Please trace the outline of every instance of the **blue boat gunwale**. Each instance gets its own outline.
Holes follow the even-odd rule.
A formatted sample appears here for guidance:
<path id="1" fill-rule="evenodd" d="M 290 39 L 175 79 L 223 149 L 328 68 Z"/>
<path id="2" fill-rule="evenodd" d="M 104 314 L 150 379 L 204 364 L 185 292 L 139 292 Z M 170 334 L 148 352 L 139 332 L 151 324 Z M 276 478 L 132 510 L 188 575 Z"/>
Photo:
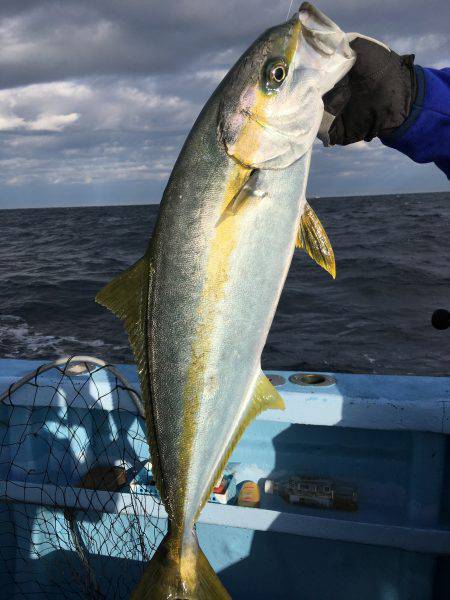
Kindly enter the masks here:
<path id="1" fill-rule="evenodd" d="M 293 383 L 288 378 L 297 371 L 270 370 L 265 373 L 279 375 L 285 379 L 285 383 L 277 388 L 287 405 L 284 411 L 266 410 L 256 419 L 264 421 L 321 426 L 332 426 L 378 430 L 402 430 L 450 434 L 450 411 L 445 410 L 450 402 L 450 377 L 417 376 L 411 375 L 384 375 L 317 372 L 335 378 L 335 384 L 326 387 L 300 386 Z M 10 359 L 0 359 L 0 394 L 28 372 L 40 366 L 42 362 Z M 92 409 L 110 410 L 117 408 L 116 399 L 107 396 L 108 382 L 100 371 L 97 384 L 100 390 L 105 392 L 105 398 L 92 403 Z M 117 369 L 129 380 L 135 389 L 139 389 L 137 374 L 134 365 L 116 365 Z M 16 397 L 9 400 L 14 404 L 24 406 L 47 406 L 45 398 L 34 400 Z M 125 393 L 120 400 L 121 407 L 130 412 L 136 412 L 136 407 Z M 50 393 L 48 401 L 57 406 L 64 401 L 59 397 L 52 397 Z M 81 387 L 86 380 L 86 376 L 78 375 Z M 82 400 L 80 407 L 86 408 L 86 401 Z M 75 397 L 71 406 L 78 406 Z"/>

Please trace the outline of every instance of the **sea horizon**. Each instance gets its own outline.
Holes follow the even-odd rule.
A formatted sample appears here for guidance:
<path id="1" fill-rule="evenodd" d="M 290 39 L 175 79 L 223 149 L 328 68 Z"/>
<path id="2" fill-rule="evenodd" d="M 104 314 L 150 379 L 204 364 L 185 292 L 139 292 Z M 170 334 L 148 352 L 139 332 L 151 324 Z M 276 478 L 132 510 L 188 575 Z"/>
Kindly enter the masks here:
<path id="1" fill-rule="evenodd" d="M 12 207 L 14 206 L 0 206 L 0 211 L 21 210 L 59 209 L 81 208 L 88 209 L 92 208 L 125 207 L 159 206 L 161 202 L 143 202 L 123 203 L 89 204 L 45 205 Z M 333 195 L 319 196 L 306 194 L 307 200 L 345 200 L 349 198 L 357 198 L 362 200 L 370 198 L 379 198 L 381 199 L 391 197 L 413 196 L 434 195 L 448 195 L 449 191 L 436 191 L 406 192 L 398 192 L 374 194 L 365 194 Z"/>

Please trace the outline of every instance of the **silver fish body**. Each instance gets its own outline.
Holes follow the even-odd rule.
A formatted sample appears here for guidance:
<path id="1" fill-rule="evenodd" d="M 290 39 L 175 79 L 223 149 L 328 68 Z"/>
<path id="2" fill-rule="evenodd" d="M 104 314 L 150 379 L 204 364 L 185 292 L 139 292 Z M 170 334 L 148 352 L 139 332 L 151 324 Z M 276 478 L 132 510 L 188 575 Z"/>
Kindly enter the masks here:
<path id="1" fill-rule="evenodd" d="M 207 103 L 187 139 L 171 175 L 163 197 L 156 227 L 146 255 L 136 265 L 101 291 L 97 299 L 124 320 L 137 361 L 146 405 L 149 440 L 157 483 L 169 517 L 169 532 L 135 591 L 132 598 L 225 598 L 229 597 L 200 550 L 192 527 L 227 459 L 246 426 L 263 408 L 282 408 L 282 400 L 261 372 L 260 358 L 296 244 L 299 225 L 306 206 L 305 193 L 312 144 L 322 117 L 321 95 L 351 67 L 353 56 L 344 35 L 333 23 L 309 5 L 302 5 L 299 16 L 265 33 L 240 59 Z"/>
<path id="2" fill-rule="evenodd" d="M 247 207 L 239 217 L 229 216 L 220 224 L 223 200 L 228 194 L 228 182 L 237 167 L 217 144 L 211 147 L 199 164 L 191 152 L 182 166 L 191 176 L 167 187 L 153 251 L 155 269 L 152 284 L 155 290 L 150 307 L 152 315 L 152 394 L 159 400 L 155 414 L 156 429 L 164 462 L 161 468 L 166 489 L 166 508 L 175 515 L 179 495 L 179 456 L 184 451 L 183 414 L 186 410 L 195 423 L 185 499 L 182 511 L 186 525 L 192 522 L 221 457 L 251 399 L 256 379 L 260 374 L 260 357 L 294 250 L 296 231 L 302 205 L 301 199 L 308 175 L 309 153 L 289 168 L 257 177 L 262 196 L 250 200 L 255 206 Z M 232 256 L 217 255 L 215 285 L 208 297 L 208 259 L 220 227 L 232 228 L 234 235 Z M 181 404 L 192 368 L 196 371 L 198 405 L 194 408 Z M 192 179 L 203 183 L 199 194 L 188 182 Z M 205 166 L 210 180 L 205 182 Z"/>

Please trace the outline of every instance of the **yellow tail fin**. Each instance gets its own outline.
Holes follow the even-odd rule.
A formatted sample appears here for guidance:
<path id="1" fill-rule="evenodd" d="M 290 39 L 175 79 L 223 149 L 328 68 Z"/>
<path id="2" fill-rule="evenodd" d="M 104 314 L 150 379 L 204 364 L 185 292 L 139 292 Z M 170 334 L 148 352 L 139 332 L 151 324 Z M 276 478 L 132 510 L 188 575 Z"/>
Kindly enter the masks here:
<path id="1" fill-rule="evenodd" d="M 162 541 L 131 596 L 131 600 L 232 600 L 230 596 L 222 584 L 199 546 L 195 536 L 192 545 L 192 550 L 189 554 L 189 565 L 185 565 L 183 570 L 180 560 L 173 558 L 178 555 L 173 550 L 173 545 L 177 542 L 171 536 L 169 532 Z M 182 575 L 182 571 L 192 572 L 194 576 L 188 578 Z"/>

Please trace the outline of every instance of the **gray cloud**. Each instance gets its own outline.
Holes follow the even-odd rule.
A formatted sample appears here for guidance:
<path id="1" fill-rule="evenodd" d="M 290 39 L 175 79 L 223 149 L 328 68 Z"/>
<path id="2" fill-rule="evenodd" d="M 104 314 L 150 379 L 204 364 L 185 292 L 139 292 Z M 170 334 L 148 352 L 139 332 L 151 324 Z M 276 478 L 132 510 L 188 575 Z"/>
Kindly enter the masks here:
<path id="1" fill-rule="evenodd" d="M 242 8 L 239 2 L 209 4 L 197 1 L 164 3 L 150 3 L 144 0 L 131 2 L 67 0 L 62 4 L 56 1 L 36 2 L 29 10 L 14 14 L 11 6 L 0 27 L 3 49 L 0 58 L 0 85 L 4 87 L 90 75 L 107 74 L 148 74 L 181 72 L 195 64 L 208 66 L 224 53 L 225 58 L 231 54 L 237 57 L 239 50 L 267 27 L 282 19 L 279 11 L 261 8 L 261 2 L 254 0 L 245 3 L 245 15 L 241 20 Z"/>
<path id="2" fill-rule="evenodd" d="M 241 50 L 267 27 L 283 20 L 287 5 L 259 0 L 211 2 L 195 0 L 161 3 L 136 0 L 125 2 L 117 0 L 55 0 L 28 2 L 2 2 L 0 7 L 2 50 L 0 57 L 0 85 L 4 87 L 100 74 L 138 74 L 173 73 L 201 65 L 206 68 L 217 59 L 225 65 L 238 56 Z M 359 31 L 395 44 L 398 39 L 406 51 L 418 51 L 418 59 L 432 62 L 441 57 L 445 50 L 450 14 L 450 4 L 444 0 L 429 0 L 425 7 L 423 2 L 401 0 L 391 3 L 348 0 L 338 4 L 325 0 L 319 5 L 346 30 Z"/>
<path id="3" fill-rule="evenodd" d="M 77 202 L 158 201 L 165 182 L 185 136 L 204 102 L 227 70 L 249 43 L 266 28 L 284 19 L 288 7 L 263 0 L 208 2 L 197 0 L 157 3 L 146 0 L 34 0 L 3 0 L 0 6 L 0 136 L 0 206 L 36 203 L 35 191 L 39 188 L 41 204 L 45 198 L 78 198 Z M 430 0 L 424 8 L 423 2 L 400 0 L 394 3 L 347 0 L 338 4 L 325 0 L 319 6 L 347 31 L 358 31 L 382 39 L 401 52 L 416 52 L 418 63 L 437 67 L 450 64 L 448 37 L 450 5 L 446 0 Z M 399 191 L 446 189 L 448 182 L 435 167 L 419 165 L 377 143 L 336 150 L 316 147 L 309 190 L 312 195 L 337 195 Z"/>

